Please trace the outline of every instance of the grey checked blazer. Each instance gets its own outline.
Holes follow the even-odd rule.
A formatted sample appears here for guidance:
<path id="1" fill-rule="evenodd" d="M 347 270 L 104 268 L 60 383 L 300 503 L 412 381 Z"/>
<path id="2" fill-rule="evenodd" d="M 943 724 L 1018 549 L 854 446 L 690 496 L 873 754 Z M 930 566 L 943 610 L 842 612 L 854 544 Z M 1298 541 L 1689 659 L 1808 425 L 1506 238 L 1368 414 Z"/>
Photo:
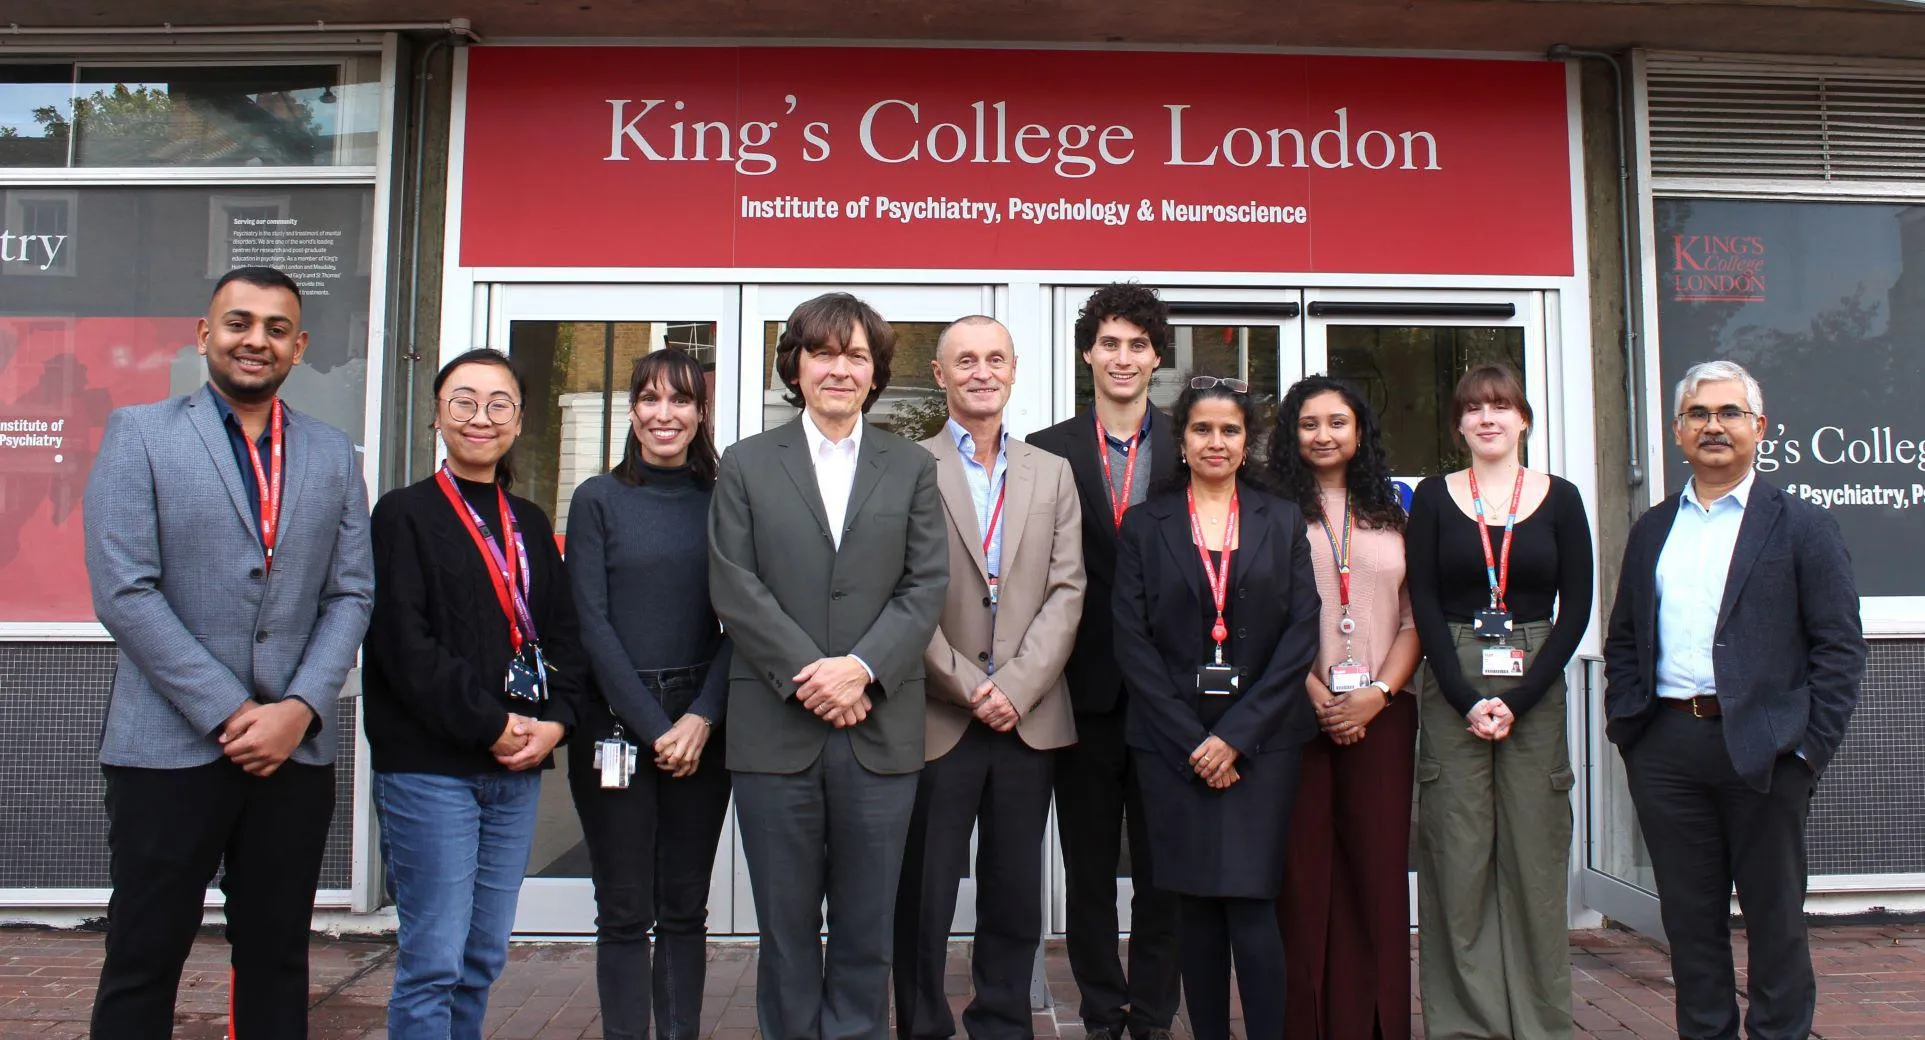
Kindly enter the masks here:
<path id="1" fill-rule="evenodd" d="M 924 653 L 940 616 L 950 573 L 935 460 L 924 448 L 865 422 L 840 550 L 832 539 L 800 418 L 732 445 L 722 459 L 709 517 L 711 598 L 733 641 L 725 757 L 731 771 L 797 773 L 814 764 L 833 728 L 796 702 L 793 676 L 817 658 L 854 654 L 873 668 L 872 711 L 850 734 L 857 760 L 874 774 L 918 772 L 924 762 Z"/>
<path id="2" fill-rule="evenodd" d="M 86 559 L 96 614 L 117 642 L 117 669 L 101 741 L 100 760 L 105 765 L 186 769 L 222 758 L 217 732 L 228 717 L 249 699 L 269 702 L 295 695 L 314 709 L 321 723 L 294 752 L 291 761 L 324 765 L 335 758 L 335 703 L 368 625 L 373 583 L 366 489 L 349 437 L 317 420 L 285 408 L 287 465 L 278 544 L 271 575 L 263 571 L 263 552 L 234 454 L 209 386 L 192 394 L 112 412 L 87 486 L 85 501 Z"/>

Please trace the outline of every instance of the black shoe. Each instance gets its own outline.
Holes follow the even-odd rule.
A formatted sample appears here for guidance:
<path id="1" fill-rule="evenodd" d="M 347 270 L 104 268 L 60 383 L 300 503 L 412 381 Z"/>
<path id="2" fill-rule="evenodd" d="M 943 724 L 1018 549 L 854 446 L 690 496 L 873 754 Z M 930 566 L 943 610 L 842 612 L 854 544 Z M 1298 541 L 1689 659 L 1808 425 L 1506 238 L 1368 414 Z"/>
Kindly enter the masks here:
<path id="1" fill-rule="evenodd" d="M 1153 1027 L 1137 1035 L 1134 1040 L 1175 1040 L 1174 1035 L 1169 1028 Z"/>
<path id="2" fill-rule="evenodd" d="M 1086 1027 L 1086 1040 L 1125 1040 L 1124 1035 L 1119 1027 Z"/>

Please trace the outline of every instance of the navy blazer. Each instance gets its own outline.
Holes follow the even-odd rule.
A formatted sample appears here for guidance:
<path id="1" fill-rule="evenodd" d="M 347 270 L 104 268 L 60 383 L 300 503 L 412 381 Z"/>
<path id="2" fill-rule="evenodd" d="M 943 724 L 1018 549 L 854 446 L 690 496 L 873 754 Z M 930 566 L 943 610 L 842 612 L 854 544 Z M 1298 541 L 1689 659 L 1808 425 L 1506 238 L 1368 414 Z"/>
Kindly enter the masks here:
<path id="1" fill-rule="evenodd" d="M 1028 443 L 1069 461 L 1081 503 L 1086 589 L 1083 614 L 1064 674 L 1075 713 L 1100 714 L 1114 711 L 1124 701 L 1124 683 L 1112 651 L 1111 602 L 1115 580 L 1119 536 L 1098 450 L 1093 409 L 1028 436 Z M 1178 448 L 1170 418 L 1151 407 L 1149 417 L 1150 472 L 1149 486 L 1154 487 L 1174 472 Z"/>
<path id="2" fill-rule="evenodd" d="M 1119 540 L 1114 601 L 1114 656 L 1130 695 L 1125 737 L 1130 747 L 1159 753 L 1184 776 L 1192 773 L 1187 758 L 1208 735 L 1217 735 L 1243 755 L 1300 746 L 1319 732 L 1305 689 L 1305 678 L 1319 648 L 1321 607 L 1303 516 L 1294 504 L 1240 482 L 1239 547 L 1232 557 L 1230 623 L 1234 632 L 1226 648 L 1226 660 L 1242 669 L 1242 691 L 1214 726 L 1205 726 L 1195 680 L 1198 666 L 1210 660 L 1215 646 L 1208 636 L 1214 609 L 1193 537 L 1186 502 L 1181 492 L 1154 496 L 1127 512 Z"/>
<path id="3" fill-rule="evenodd" d="M 1838 748 L 1857 700 L 1867 655 L 1850 558 L 1835 520 L 1823 509 L 1788 496 L 1760 478 L 1754 481 L 1732 556 L 1714 638 L 1713 665 L 1726 745 L 1738 774 L 1754 789 L 1767 792 L 1777 757 L 1800 750 L 1815 773 L 1822 772 Z M 1636 521 L 1628 539 L 1605 645 L 1607 738 L 1624 750 L 1636 743 L 1657 708 L 1655 670 L 1658 653 L 1656 566 L 1681 504 L 1680 495 L 1671 495 Z"/>

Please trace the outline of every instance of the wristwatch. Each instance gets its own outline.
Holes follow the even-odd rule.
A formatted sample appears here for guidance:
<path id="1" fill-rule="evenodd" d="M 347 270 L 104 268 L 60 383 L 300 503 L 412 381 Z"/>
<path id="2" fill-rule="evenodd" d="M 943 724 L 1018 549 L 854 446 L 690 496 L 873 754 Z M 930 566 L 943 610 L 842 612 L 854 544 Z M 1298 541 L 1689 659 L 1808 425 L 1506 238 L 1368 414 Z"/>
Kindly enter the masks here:
<path id="1" fill-rule="evenodd" d="M 1383 693 L 1387 703 L 1394 698 L 1395 692 L 1387 683 L 1379 679 L 1371 681 L 1368 685 L 1380 689 Z"/>

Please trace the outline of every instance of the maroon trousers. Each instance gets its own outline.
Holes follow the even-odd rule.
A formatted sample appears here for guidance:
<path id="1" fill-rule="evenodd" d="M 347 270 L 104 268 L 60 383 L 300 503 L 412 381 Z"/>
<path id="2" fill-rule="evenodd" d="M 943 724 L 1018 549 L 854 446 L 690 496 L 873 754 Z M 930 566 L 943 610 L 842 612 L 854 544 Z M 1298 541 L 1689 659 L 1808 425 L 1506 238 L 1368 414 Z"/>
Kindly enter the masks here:
<path id="1" fill-rule="evenodd" d="M 1408 856 L 1417 720 L 1416 696 L 1403 691 L 1371 722 L 1364 741 L 1342 748 L 1322 734 L 1304 748 L 1278 914 L 1285 942 L 1287 993 L 1285 1037 L 1290 1040 L 1409 1040 L 1411 1017 Z"/>

